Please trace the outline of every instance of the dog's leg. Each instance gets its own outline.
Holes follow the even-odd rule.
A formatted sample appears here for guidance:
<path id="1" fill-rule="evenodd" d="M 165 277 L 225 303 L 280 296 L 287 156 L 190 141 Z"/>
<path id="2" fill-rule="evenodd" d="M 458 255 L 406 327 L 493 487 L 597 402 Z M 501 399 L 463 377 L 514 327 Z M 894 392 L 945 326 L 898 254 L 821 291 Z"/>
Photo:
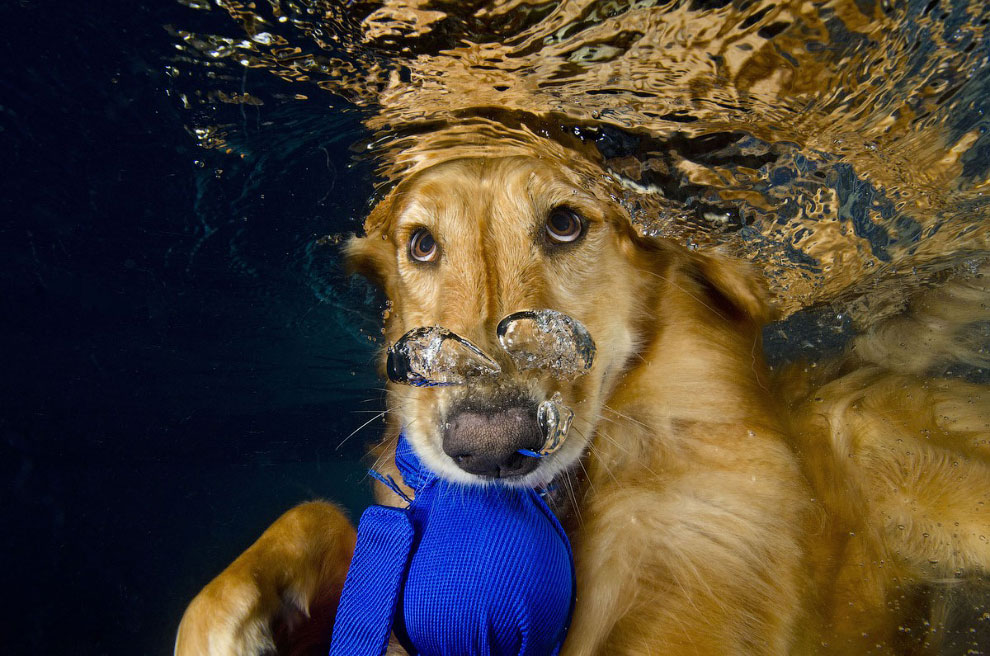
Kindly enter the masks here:
<path id="1" fill-rule="evenodd" d="M 199 593 L 187 609 L 179 626 L 175 648 L 176 656 L 239 656 L 276 653 L 298 654 L 326 653 L 334 615 L 355 543 L 355 531 L 340 510 L 325 502 L 312 502 L 298 506 L 282 516 L 246 551 Z"/>

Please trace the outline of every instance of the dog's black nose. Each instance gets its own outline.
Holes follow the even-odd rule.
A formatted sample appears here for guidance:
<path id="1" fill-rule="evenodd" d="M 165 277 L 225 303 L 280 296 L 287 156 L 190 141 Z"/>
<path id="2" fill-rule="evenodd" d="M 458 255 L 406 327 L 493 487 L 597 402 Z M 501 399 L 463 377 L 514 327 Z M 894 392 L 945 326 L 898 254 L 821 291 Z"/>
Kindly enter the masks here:
<path id="1" fill-rule="evenodd" d="M 504 478 L 524 475 L 534 470 L 538 464 L 538 459 L 517 453 L 521 449 L 538 450 L 544 440 L 537 421 L 536 408 L 515 406 L 490 412 L 470 410 L 465 410 L 453 415 L 446 424 L 443 436 L 443 450 L 464 470 L 472 474 L 492 478 Z"/>

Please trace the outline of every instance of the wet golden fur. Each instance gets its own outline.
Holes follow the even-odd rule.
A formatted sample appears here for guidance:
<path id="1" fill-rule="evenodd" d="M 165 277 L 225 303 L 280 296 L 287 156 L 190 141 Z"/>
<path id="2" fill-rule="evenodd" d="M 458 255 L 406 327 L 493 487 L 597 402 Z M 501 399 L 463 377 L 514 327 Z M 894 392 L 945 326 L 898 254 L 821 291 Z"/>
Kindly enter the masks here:
<path id="1" fill-rule="evenodd" d="M 958 330 L 989 313 L 976 302 L 957 303 L 958 314 L 940 323 L 924 313 L 959 298 L 986 297 L 981 278 L 947 287 L 939 298 L 919 299 L 914 314 L 877 327 L 834 362 L 794 366 L 771 377 L 761 356 L 760 329 L 771 317 L 766 291 L 749 265 L 637 235 L 619 205 L 592 192 L 564 167 L 525 157 L 456 160 L 427 169 L 403 182 L 377 206 L 366 223 L 367 236 L 353 239 L 346 250 L 354 267 L 381 283 L 393 305 L 385 326 L 389 343 L 416 325 L 443 325 L 494 354 L 495 324 L 509 312 L 550 306 L 582 320 L 597 341 L 599 356 L 591 372 L 573 383 L 513 372 L 497 386 L 472 388 L 474 396 L 498 395 L 505 386 L 539 400 L 559 390 L 578 415 L 565 447 L 522 481 L 537 485 L 559 476 L 569 493 L 561 507 L 575 553 L 579 591 L 564 654 L 641 654 L 938 653 L 939 631 L 926 632 L 919 617 L 936 624 L 954 610 L 945 592 L 983 574 L 990 563 L 990 397 L 985 387 L 923 376 L 941 356 L 973 360 Z M 308 630 L 306 641 L 325 640 L 354 539 L 352 528 L 332 505 L 316 502 L 291 510 L 194 600 L 180 624 L 176 654 L 253 654 L 288 645 Z M 389 430 L 376 451 L 379 467 L 387 468 L 400 423 L 425 461 L 451 479 L 469 479 L 441 451 L 438 420 L 461 391 L 391 387 Z M 559 250 L 540 245 L 540 232 L 548 211 L 559 204 L 579 210 L 589 221 L 583 241 Z M 405 245 L 416 227 L 430 228 L 441 247 L 437 265 L 411 263 Z"/>

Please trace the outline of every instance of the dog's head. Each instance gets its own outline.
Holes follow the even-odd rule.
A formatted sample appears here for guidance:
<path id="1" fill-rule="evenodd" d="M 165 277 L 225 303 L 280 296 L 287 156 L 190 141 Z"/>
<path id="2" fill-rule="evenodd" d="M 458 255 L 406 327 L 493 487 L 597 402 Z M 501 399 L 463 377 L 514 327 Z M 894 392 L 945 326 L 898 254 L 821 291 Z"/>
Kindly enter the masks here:
<path id="1" fill-rule="evenodd" d="M 655 311 L 657 242 L 639 237 L 618 202 L 588 189 L 588 184 L 565 167 L 536 158 L 516 157 L 452 160 L 418 172 L 401 183 L 375 208 L 366 223 L 366 236 L 350 240 L 346 252 L 352 268 L 381 284 L 391 304 L 386 317 L 386 339 L 390 345 L 412 328 L 439 325 L 470 341 L 498 362 L 502 373 L 454 387 L 391 386 L 390 409 L 421 459 L 433 470 L 452 481 L 475 482 L 496 478 L 528 486 L 545 484 L 580 459 L 600 417 L 603 403 L 634 361 Z M 499 345 L 496 328 L 502 319 L 515 312 L 548 308 L 568 315 L 584 325 L 599 348 L 590 370 L 577 377 L 557 377 L 552 370 L 521 370 Z M 537 407 L 558 392 L 576 416 L 562 448 L 539 460 L 521 455 L 519 449 L 538 450 L 543 439 L 537 420 Z"/>

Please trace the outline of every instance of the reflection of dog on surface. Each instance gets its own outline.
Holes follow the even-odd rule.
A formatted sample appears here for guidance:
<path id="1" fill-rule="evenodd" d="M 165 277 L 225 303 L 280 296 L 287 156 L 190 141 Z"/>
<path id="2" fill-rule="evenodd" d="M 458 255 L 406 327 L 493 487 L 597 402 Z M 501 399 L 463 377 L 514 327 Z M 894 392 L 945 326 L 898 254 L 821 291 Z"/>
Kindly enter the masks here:
<path id="1" fill-rule="evenodd" d="M 760 328 L 770 317 L 765 291 L 747 265 L 638 235 L 617 203 L 592 195 L 567 169 L 530 157 L 455 160 L 421 171 L 399 185 L 369 216 L 366 237 L 352 240 L 347 252 L 355 268 L 381 282 L 393 306 L 385 326 L 389 344 L 414 326 L 442 325 L 494 354 L 495 324 L 518 309 L 553 308 L 581 320 L 598 344 L 598 358 L 588 375 L 565 382 L 537 372 L 517 372 L 505 361 L 500 382 L 472 385 L 469 402 L 458 388 L 391 388 L 391 427 L 377 451 L 379 468 L 387 471 L 401 425 L 423 461 L 451 480 L 478 480 L 463 463 L 476 458 L 514 484 L 559 483 L 558 510 L 572 539 L 578 575 L 577 603 L 565 654 L 927 653 L 937 648 L 956 590 L 990 567 L 990 397 L 984 388 L 957 381 L 923 379 L 913 373 L 958 344 L 951 331 L 989 312 L 973 299 L 984 292 L 976 283 L 951 285 L 922 303 L 915 318 L 899 320 L 861 338 L 841 361 L 768 375 L 760 351 Z M 179 628 L 176 654 L 323 653 L 354 540 L 353 528 L 332 505 L 312 502 L 290 511 L 194 599 Z M 556 391 L 576 413 L 565 447 L 531 467 L 513 467 L 517 423 Z M 471 441 L 471 431 L 505 435 L 503 446 Z M 455 461 L 449 443 L 471 458 Z"/>

